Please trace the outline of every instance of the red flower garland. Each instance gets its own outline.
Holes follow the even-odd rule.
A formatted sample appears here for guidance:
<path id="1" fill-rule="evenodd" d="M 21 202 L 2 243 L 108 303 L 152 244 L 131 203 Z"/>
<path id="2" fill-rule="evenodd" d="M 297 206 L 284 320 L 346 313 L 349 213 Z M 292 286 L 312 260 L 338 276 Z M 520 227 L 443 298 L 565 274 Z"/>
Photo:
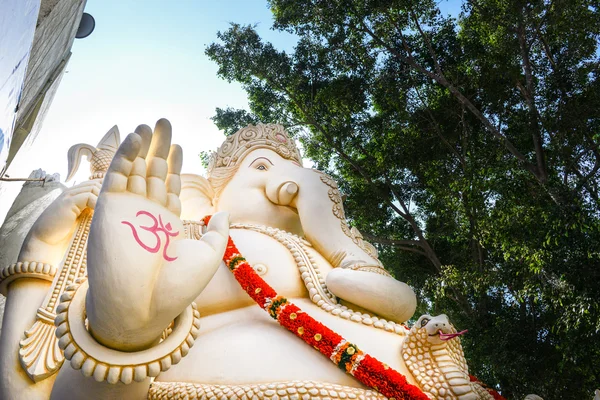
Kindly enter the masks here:
<path id="1" fill-rule="evenodd" d="M 242 256 L 230 236 L 223 260 L 232 272 L 240 285 L 256 303 L 264 309 L 284 327 L 299 337 L 312 347 L 326 356 L 340 368 L 353 376 L 362 383 L 391 399 L 398 400 L 430 400 L 418 387 L 407 382 L 405 376 L 362 351 L 354 344 L 347 342 L 344 338 L 310 316 L 285 298 L 281 296 L 262 279 Z M 203 219 L 204 224 L 208 225 L 210 215 Z"/>

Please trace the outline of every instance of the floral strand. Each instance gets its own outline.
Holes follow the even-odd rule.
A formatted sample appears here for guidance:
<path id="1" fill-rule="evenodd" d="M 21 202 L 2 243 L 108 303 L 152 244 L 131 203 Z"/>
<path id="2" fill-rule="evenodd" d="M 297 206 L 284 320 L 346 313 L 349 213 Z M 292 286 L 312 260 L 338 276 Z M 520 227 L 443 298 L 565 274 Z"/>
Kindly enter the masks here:
<path id="1" fill-rule="evenodd" d="M 327 357 L 342 370 L 348 373 L 367 386 L 394 400 L 426 400 L 430 399 L 419 388 L 407 382 L 405 376 L 371 356 L 363 352 L 354 344 L 347 342 L 344 338 L 310 316 L 284 297 L 280 295 L 261 278 L 239 252 L 230 236 L 223 260 L 232 272 L 237 281 L 253 300 L 281 325 L 290 331 Z M 205 226 L 210 221 L 210 215 L 203 219 Z"/>

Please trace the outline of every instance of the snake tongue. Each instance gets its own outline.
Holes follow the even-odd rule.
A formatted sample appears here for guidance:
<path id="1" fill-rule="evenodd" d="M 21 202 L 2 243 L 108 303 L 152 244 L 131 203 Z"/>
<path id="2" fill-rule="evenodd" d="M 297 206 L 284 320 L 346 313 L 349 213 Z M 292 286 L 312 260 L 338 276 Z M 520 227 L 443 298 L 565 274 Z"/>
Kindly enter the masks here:
<path id="1" fill-rule="evenodd" d="M 441 331 L 439 331 L 439 335 L 440 339 L 445 341 L 448 340 L 452 339 L 452 338 L 460 336 L 468 332 L 468 330 L 463 330 L 463 331 L 455 333 L 446 334 Z"/>

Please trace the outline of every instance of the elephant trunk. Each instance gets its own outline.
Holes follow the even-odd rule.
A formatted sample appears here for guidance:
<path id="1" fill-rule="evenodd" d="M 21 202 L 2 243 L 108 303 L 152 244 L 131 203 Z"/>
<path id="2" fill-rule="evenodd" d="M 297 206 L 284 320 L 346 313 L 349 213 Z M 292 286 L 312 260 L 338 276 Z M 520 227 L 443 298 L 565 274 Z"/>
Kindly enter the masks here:
<path id="1" fill-rule="evenodd" d="M 363 241 L 358 231 L 349 229 L 346 221 L 340 192 L 334 180 L 328 176 L 318 171 L 294 166 L 282 170 L 279 181 L 266 188 L 269 199 L 276 204 L 293 208 L 297 212 L 304 236 L 321 255 L 336 269 L 328 273 L 326 284 L 332 293 L 350 303 L 371 311 L 387 319 L 400 322 L 405 321 L 413 315 L 417 303 L 415 294 L 409 286 L 388 276 L 352 270 L 356 267 L 377 267 L 381 266 L 374 253 Z"/>
<path id="2" fill-rule="evenodd" d="M 267 196 L 270 201 L 278 205 L 285 206 L 291 206 L 295 208 L 295 200 L 299 190 L 298 184 L 293 181 L 287 181 L 278 186 L 272 185 L 268 185 L 266 191 Z"/>
<path id="3" fill-rule="evenodd" d="M 377 261 L 364 251 L 352 236 L 346 222 L 341 198 L 336 184 L 330 177 L 315 170 L 298 167 L 294 167 L 290 170 L 286 171 L 285 178 L 266 187 L 267 196 L 274 204 L 293 207 L 298 212 L 305 236 L 313 245 L 334 267 L 341 266 L 349 266 L 356 264 L 376 265 Z"/>

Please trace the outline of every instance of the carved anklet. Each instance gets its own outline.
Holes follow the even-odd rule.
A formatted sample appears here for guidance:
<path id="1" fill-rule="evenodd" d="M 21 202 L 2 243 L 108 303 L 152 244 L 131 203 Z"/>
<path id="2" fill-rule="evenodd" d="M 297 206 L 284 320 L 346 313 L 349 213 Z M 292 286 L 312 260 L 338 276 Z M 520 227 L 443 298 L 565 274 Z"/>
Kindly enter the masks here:
<path id="1" fill-rule="evenodd" d="M 18 262 L 3 268 L 0 271 L 0 293 L 6 296 L 8 284 L 13 281 L 20 278 L 35 278 L 45 280 L 52 281 L 57 271 L 56 267 L 46 263 L 24 261 L 26 262 Z"/>
<path id="2" fill-rule="evenodd" d="M 186 356 L 198 336 L 200 324 L 200 315 L 194 302 L 189 306 L 173 321 L 172 330 L 168 337 L 155 346 L 145 350 L 134 352 L 124 352 L 108 348 L 98 343 L 87 330 L 86 325 L 85 301 L 88 288 L 87 279 L 79 279 L 76 284 L 69 286 L 61 298 L 61 302 L 57 310 L 58 314 L 55 320 L 56 330 L 56 335 L 59 339 L 58 345 L 64 352 L 65 357 L 74 369 L 80 369 L 85 377 L 93 376 L 95 380 L 99 382 L 106 381 L 111 384 L 121 383 L 128 384 L 134 381 L 140 382 L 149 377 L 156 377 L 160 372 L 168 370 L 173 365 L 178 363 L 182 357 Z"/>

